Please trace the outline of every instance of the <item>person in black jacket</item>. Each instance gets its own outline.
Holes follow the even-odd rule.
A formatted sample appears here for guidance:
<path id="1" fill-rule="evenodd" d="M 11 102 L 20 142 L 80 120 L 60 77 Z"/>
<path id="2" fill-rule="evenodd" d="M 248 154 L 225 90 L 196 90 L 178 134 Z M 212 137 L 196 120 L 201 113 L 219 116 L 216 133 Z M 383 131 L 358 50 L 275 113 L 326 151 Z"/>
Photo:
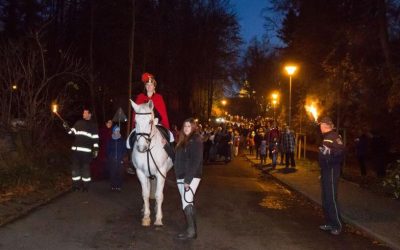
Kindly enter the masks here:
<path id="1" fill-rule="evenodd" d="M 182 127 L 176 149 L 175 163 L 174 163 L 178 189 L 180 193 L 182 202 L 182 207 L 184 211 L 187 223 L 186 230 L 178 235 L 177 238 L 181 240 L 194 239 L 197 237 L 197 233 L 194 204 L 194 196 L 201 180 L 203 161 L 203 143 L 201 135 L 197 132 L 197 125 L 194 119 L 190 118 L 184 121 Z"/>
<path id="2" fill-rule="evenodd" d="M 77 191 L 81 189 L 81 180 L 82 182 L 82 191 L 87 192 L 89 183 L 91 181 L 90 168 L 90 163 L 92 159 L 97 157 L 98 152 L 99 148 L 99 141 L 98 128 L 97 124 L 91 121 L 91 117 L 92 115 L 90 109 L 84 107 L 83 112 L 83 119 L 77 121 L 72 128 L 69 128 L 68 124 L 64 123 L 63 125 L 70 135 L 74 135 L 75 139 L 73 144 L 71 148 L 72 152 L 72 190 Z"/>
<path id="3" fill-rule="evenodd" d="M 321 170 L 322 203 L 326 224 L 320 226 L 320 229 L 324 231 L 328 231 L 333 235 L 339 235 L 342 229 L 342 225 L 339 207 L 337 199 L 337 193 L 341 167 L 344 159 L 345 147 L 340 135 L 335 131 L 333 130 L 334 126 L 332 120 L 328 117 L 321 118 L 320 127 L 323 137 L 322 144 L 319 148 L 319 163 Z"/>
<path id="4" fill-rule="evenodd" d="M 110 174 L 111 188 L 112 191 L 121 191 L 121 189 L 123 178 L 123 158 L 126 154 L 127 150 L 125 143 L 125 140 L 121 137 L 120 130 L 119 126 L 115 125 L 112 130 L 112 135 L 110 140 L 107 144 L 107 150 L 106 148 L 107 156 L 107 160 L 108 170 Z"/>

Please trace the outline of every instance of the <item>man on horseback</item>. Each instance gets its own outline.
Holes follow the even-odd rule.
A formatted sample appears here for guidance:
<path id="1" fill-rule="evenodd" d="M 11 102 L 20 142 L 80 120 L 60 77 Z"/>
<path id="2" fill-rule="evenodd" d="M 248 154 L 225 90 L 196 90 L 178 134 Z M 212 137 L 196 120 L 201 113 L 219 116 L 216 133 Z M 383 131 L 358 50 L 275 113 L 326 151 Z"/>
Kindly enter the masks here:
<path id="1" fill-rule="evenodd" d="M 155 80 L 153 75 L 149 73 L 143 73 L 141 79 L 145 86 L 145 93 L 140 93 L 137 97 L 135 103 L 139 105 L 151 101 L 153 102 L 154 106 L 153 112 L 157 122 L 156 123 L 157 127 L 163 136 L 169 143 L 166 143 L 164 148 L 172 160 L 174 156 L 172 144 L 174 141 L 173 135 L 170 131 L 169 121 L 168 119 L 166 107 L 164 100 L 161 94 L 156 93 L 156 89 L 157 83 Z M 133 121 L 132 126 L 133 129 L 127 140 L 127 148 L 132 149 L 135 142 L 136 137 L 135 128 L 135 111 L 133 111 L 132 116 Z"/>

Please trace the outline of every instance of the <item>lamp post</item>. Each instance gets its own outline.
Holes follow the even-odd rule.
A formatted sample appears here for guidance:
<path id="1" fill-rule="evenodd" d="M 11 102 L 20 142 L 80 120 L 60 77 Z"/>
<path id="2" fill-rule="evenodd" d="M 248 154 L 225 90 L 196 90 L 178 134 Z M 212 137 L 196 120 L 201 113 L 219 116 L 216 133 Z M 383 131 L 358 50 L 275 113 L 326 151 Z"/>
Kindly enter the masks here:
<path id="1" fill-rule="evenodd" d="M 221 109 L 221 113 L 222 117 L 226 112 L 227 99 L 226 101 L 226 99 L 222 99 L 221 102 L 222 107 Z"/>
<path id="2" fill-rule="evenodd" d="M 274 114 L 273 113 L 274 125 L 274 129 L 276 126 L 276 108 L 277 100 L 274 100 L 272 101 Z"/>
<path id="3" fill-rule="evenodd" d="M 295 72 L 297 69 L 297 67 L 292 65 L 289 65 L 285 67 L 285 69 L 289 76 L 289 111 L 288 124 L 290 128 L 291 126 L 291 98 L 292 80 L 292 76 Z"/>
<path id="4" fill-rule="evenodd" d="M 279 94 L 275 92 L 271 94 L 272 101 L 273 107 L 273 112 L 274 110 L 273 117 L 274 123 L 274 127 L 276 127 L 276 105 L 278 102 L 278 100 Z"/>

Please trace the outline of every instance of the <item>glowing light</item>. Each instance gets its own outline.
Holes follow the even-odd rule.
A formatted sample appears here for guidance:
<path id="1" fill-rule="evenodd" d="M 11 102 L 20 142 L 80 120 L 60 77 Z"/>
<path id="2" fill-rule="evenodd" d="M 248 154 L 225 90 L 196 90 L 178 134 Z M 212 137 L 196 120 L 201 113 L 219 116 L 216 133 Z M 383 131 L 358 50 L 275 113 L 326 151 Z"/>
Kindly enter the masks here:
<path id="1" fill-rule="evenodd" d="M 58 105 L 57 104 L 53 104 L 52 107 L 52 111 L 53 113 L 57 113 L 58 111 Z"/>
<path id="2" fill-rule="evenodd" d="M 313 103 L 309 105 L 305 105 L 305 107 L 306 111 L 310 113 L 316 122 L 317 122 L 318 118 L 318 111 L 316 106 L 315 103 Z"/>
<path id="3" fill-rule="evenodd" d="M 224 107 L 227 103 L 227 101 L 226 100 L 222 100 L 221 103 Z"/>
<path id="4" fill-rule="evenodd" d="M 15 83 L 13 86 L 12 84 L 12 89 L 15 90 L 17 90 L 17 85 Z"/>
<path id="5" fill-rule="evenodd" d="M 291 65 L 289 65 L 285 67 L 286 72 L 291 76 L 292 75 L 296 72 L 297 68 L 298 67 Z"/>

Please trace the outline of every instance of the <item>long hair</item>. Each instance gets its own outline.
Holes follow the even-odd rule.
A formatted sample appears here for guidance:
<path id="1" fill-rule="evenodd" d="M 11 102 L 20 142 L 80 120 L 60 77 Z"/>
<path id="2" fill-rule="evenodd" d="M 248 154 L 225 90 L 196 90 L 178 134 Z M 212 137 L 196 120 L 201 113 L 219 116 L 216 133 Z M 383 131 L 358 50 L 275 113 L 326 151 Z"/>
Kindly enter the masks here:
<path id="1" fill-rule="evenodd" d="M 193 134 L 197 133 L 198 127 L 197 129 L 197 124 L 193 118 L 187 118 L 182 124 L 181 130 L 180 130 L 178 142 L 176 147 L 177 149 L 180 148 L 185 147 Z M 187 121 L 188 122 L 191 124 L 191 132 L 188 134 L 190 135 L 185 135 L 184 130 L 184 125 Z"/>

